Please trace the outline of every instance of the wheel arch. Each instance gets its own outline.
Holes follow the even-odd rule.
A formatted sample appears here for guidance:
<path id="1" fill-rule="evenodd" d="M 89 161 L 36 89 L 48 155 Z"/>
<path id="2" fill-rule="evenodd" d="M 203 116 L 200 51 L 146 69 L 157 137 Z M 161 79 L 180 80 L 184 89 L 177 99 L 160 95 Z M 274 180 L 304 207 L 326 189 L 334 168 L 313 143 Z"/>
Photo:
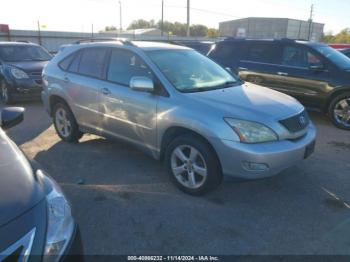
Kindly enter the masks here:
<path id="1" fill-rule="evenodd" d="M 49 97 L 49 102 L 50 114 L 52 117 L 54 106 L 58 103 L 63 103 L 68 106 L 68 107 L 71 111 L 71 109 L 69 105 L 65 99 L 61 96 L 57 95 L 54 94 Z"/>
<path id="2" fill-rule="evenodd" d="M 220 169 L 222 169 L 220 160 L 217 153 L 215 149 L 207 138 L 198 132 L 188 128 L 179 126 L 172 126 L 174 127 L 169 127 L 164 133 L 161 140 L 160 153 L 160 160 L 163 161 L 166 149 L 173 140 L 178 137 L 185 135 L 192 135 L 199 139 L 209 146 L 209 147 L 212 151 L 217 159 L 220 166 Z"/>
<path id="3" fill-rule="evenodd" d="M 326 101 L 325 105 L 323 109 L 324 113 L 328 113 L 329 107 L 331 104 L 333 100 L 333 99 L 342 94 L 345 93 L 349 92 L 350 94 L 350 87 L 346 88 L 337 89 L 329 95 Z"/>

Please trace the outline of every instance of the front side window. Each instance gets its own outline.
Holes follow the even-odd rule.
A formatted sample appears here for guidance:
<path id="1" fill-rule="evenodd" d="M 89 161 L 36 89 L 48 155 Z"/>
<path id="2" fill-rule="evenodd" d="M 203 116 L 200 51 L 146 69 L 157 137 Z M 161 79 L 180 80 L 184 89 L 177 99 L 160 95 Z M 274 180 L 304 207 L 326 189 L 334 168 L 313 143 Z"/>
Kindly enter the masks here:
<path id="1" fill-rule="evenodd" d="M 241 82 L 234 78 L 235 77 L 213 61 L 193 50 L 156 50 L 146 52 L 149 56 L 176 89 L 182 92 L 197 92 L 218 89 L 233 86 Z"/>
<path id="2" fill-rule="evenodd" d="M 81 55 L 79 67 L 78 73 L 89 76 L 98 78 L 102 78 L 102 76 L 104 68 L 107 51 L 107 50 L 103 48 L 88 48 L 90 49 L 85 49 Z"/>
<path id="3" fill-rule="evenodd" d="M 285 65 L 289 66 L 298 67 L 308 68 L 311 66 L 321 66 L 322 62 L 320 58 L 316 55 L 305 48 L 297 46 L 286 46 L 283 51 L 282 64 Z"/>
<path id="4" fill-rule="evenodd" d="M 131 52 L 119 49 L 116 49 L 111 51 L 111 56 L 108 68 L 107 76 L 107 80 L 116 83 L 123 85 L 128 86 L 132 77 L 139 76 L 143 76 L 153 78 L 151 70 L 146 65 L 137 55 Z"/>
<path id="5" fill-rule="evenodd" d="M 43 48 L 39 46 L 27 45 L 3 45 L 5 46 L 0 46 L 0 58 L 5 61 L 8 62 L 32 61 L 47 61 L 51 59 L 52 58 L 50 54 Z"/>

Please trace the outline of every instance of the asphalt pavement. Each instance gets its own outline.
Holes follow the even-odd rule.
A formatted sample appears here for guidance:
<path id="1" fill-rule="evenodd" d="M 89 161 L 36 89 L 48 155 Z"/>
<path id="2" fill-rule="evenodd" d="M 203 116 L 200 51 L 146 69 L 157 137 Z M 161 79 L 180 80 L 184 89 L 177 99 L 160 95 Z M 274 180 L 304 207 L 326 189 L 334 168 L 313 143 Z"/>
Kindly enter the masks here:
<path id="1" fill-rule="evenodd" d="M 18 105 L 26 108 L 24 123 L 8 131 L 9 136 L 18 144 L 28 157 L 37 161 L 62 187 L 72 204 L 74 215 L 79 224 L 86 254 L 117 254 L 121 255 L 144 254 L 191 254 L 195 255 L 254 254 L 292 255 L 297 254 L 350 254 L 350 132 L 335 128 L 324 115 L 311 113 L 311 117 L 318 129 L 318 137 L 315 155 L 310 158 L 272 178 L 253 181 L 237 181 L 227 180 L 215 191 L 203 197 L 193 197 L 180 192 L 172 185 L 162 164 L 145 155 L 137 149 L 123 142 L 116 142 L 92 135 L 85 135 L 79 144 L 68 144 L 60 141 L 51 124 L 51 120 L 40 103 L 24 103 Z"/>

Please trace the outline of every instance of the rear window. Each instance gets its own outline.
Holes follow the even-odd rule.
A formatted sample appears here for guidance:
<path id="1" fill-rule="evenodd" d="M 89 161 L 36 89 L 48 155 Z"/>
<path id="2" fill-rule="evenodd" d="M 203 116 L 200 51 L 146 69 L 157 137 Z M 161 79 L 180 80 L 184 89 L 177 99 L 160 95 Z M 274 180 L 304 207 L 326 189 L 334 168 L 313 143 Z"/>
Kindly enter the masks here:
<path id="1" fill-rule="evenodd" d="M 82 53 L 80 61 L 79 68 L 78 72 L 81 74 L 97 78 L 102 78 L 103 70 L 104 70 L 105 60 L 107 52 L 107 50 L 103 48 L 88 48 L 90 49 L 85 49 Z"/>
<path id="2" fill-rule="evenodd" d="M 212 58 L 218 62 L 222 64 L 228 64 L 233 61 L 238 61 L 240 58 L 242 53 L 244 53 L 244 49 L 245 49 L 242 43 L 225 42 L 221 42 L 223 43 L 216 44 L 215 49 L 209 53 L 209 57 Z"/>

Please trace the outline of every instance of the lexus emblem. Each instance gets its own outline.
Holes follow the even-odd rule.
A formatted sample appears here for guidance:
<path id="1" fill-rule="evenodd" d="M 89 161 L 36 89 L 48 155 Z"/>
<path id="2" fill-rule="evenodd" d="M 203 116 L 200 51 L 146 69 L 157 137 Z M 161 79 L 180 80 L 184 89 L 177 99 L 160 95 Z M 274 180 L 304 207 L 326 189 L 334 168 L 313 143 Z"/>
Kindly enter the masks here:
<path id="1" fill-rule="evenodd" d="M 306 118 L 304 116 L 300 116 L 299 118 L 299 122 L 301 126 L 305 126 L 306 124 Z"/>

